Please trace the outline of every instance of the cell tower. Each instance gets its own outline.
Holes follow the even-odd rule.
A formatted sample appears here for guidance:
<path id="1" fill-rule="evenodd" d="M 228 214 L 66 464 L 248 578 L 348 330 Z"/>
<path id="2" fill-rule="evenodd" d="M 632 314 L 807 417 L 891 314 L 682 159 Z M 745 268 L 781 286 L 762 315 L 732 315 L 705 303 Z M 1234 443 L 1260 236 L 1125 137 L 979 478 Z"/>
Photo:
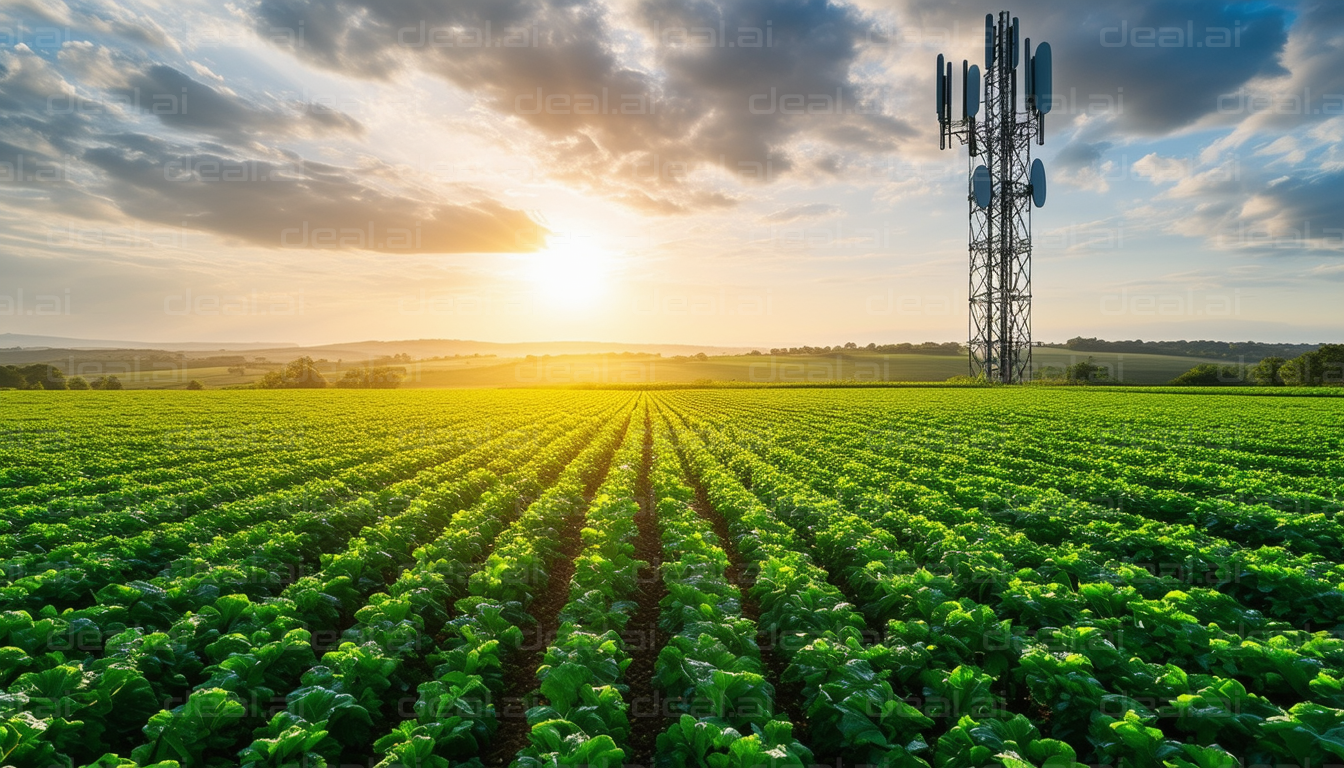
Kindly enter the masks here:
<path id="1" fill-rule="evenodd" d="M 962 75 L 963 98 L 961 120 L 952 120 L 953 65 L 938 55 L 936 92 L 941 150 L 953 146 L 953 138 L 969 146 L 968 202 L 970 223 L 969 358 L 971 375 L 1003 383 L 1019 383 L 1031 377 L 1031 208 L 1044 206 L 1046 195 L 1045 170 L 1040 160 L 1031 160 L 1031 143 L 1044 144 L 1044 118 L 1053 100 L 1050 44 L 1041 42 L 1033 55 L 1030 39 L 1019 42 L 1019 19 L 1006 12 L 985 15 L 985 71 L 963 60 Z M 1019 60 L 1022 74 L 1019 99 Z"/>

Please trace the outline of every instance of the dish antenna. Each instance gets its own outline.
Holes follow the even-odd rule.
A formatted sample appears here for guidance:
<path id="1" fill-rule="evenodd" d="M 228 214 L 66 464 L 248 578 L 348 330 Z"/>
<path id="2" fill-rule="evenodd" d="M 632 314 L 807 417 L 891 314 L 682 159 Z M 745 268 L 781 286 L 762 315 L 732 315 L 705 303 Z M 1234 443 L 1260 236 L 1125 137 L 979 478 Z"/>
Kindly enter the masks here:
<path id="1" fill-rule="evenodd" d="M 987 209 L 992 201 L 991 176 L 989 169 L 984 164 L 976 167 L 971 177 L 973 198 L 976 206 L 981 209 Z"/>
<path id="2" fill-rule="evenodd" d="M 964 109 L 965 117 L 974 118 L 978 115 L 980 108 L 980 68 L 976 65 L 970 65 L 965 78 L 964 89 Z"/>
<path id="3" fill-rule="evenodd" d="M 963 60 L 963 112 L 959 121 L 952 120 L 952 64 L 941 55 L 937 57 L 937 108 L 942 149 L 953 145 L 953 140 L 969 145 L 970 287 L 970 374 L 1005 383 L 1018 383 L 1031 379 L 1031 210 L 1045 205 L 1047 185 L 1044 164 L 1031 158 L 1031 143 L 1044 144 L 1044 119 L 1053 104 L 1052 54 L 1048 43 L 1040 43 L 1033 53 L 1030 39 L 1021 37 L 1021 21 L 1007 12 L 986 15 L 984 71 Z"/>
<path id="4" fill-rule="evenodd" d="M 1032 198 L 1034 205 L 1038 208 L 1043 207 L 1046 201 L 1047 184 L 1044 165 L 1040 159 L 1033 160 L 1030 175 L 1030 187 L 1032 194 Z"/>

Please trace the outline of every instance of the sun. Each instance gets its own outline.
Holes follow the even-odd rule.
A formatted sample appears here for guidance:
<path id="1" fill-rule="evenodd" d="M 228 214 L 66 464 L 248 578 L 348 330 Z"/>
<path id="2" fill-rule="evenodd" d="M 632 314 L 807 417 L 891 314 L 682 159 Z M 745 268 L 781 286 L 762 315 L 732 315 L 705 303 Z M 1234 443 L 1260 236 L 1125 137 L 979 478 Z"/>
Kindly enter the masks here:
<path id="1" fill-rule="evenodd" d="M 569 239 L 557 239 L 551 241 L 545 249 L 527 256 L 524 267 L 526 278 L 532 283 L 538 298 L 551 307 L 569 310 L 591 309 L 607 293 L 613 265 L 612 256 L 592 243 Z"/>

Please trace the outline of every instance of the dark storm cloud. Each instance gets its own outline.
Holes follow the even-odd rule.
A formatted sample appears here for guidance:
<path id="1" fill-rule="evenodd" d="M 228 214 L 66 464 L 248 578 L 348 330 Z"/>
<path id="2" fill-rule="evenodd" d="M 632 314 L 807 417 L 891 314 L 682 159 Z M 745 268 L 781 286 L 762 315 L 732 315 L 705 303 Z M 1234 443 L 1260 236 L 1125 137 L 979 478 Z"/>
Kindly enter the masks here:
<path id="1" fill-rule="evenodd" d="M 259 33 L 309 61 L 355 76 L 382 78 L 408 66 L 427 70 L 480 97 L 499 113 L 532 126 L 540 135 L 554 175 L 576 182 L 615 188 L 617 195 L 646 210 L 680 211 L 700 206 L 698 199 L 679 188 L 686 175 L 699 165 L 717 165 L 747 180 L 766 180 L 793 167 L 789 144 L 806 136 L 844 147 L 878 150 L 894 147 L 893 138 L 913 132 L 903 121 L 878 113 L 852 75 L 871 25 L 853 6 L 818 0 L 681 0 L 639 3 L 632 9 L 640 30 L 613 29 L 606 4 L 576 0 L 461 0 L 386 3 L 373 0 L 262 0 L 254 8 Z M 655 71 L 641 71 L 618 55 L 622 39 L 631 33 L 654 45 Z"/>
<path id="2" fill-rule="evenodd" d="M 516 252 L 534 250 L 542 244 L 544 231 L 524 213 L 485 199 L 457 205 L 388 194 L 363 182 L 353 174 L 329 165 L 296 163 L 285 164 L 207 154 L 182 154 L 174 147 L 140 136 L 122 146 L 105 146 L 89 149 L 82 159 L 105 173 L 104 192 L 123 213 L 141 220 L 205 231 L 260 246 L 336 250 L 349 248 L 390 253 Z"/>
<path id="3" fill-rule="evenodd" d="M 1247 126 L 1253 130 L 1279 132 L 1307 123 L 1336 118 L 1344 114 L 1344 3 L 1337 0 L 1313 0 L 1302 4 L 1298 11 L 1283 63 L 1291 72 L 1262 84 L 1253 95 L 1241 98 L 1235 93 L 1223 98 L 1224 108 L 1247 118 Z"/>
<path id="4" fill-rule="evenodd" d="M 1255 209 L 1274 212 L 1268 216 L 1287 228 L 1299 229 L 1305 237 L 1321 238 L 1333 243 L 1334 247 L 1344 247 L 1344 171 L 1335 171 L 1304 177 L 1294 177 L 1272 181 L 1257 192 L 1267 204 L 1254 206 Z"/>
<path id="5" fill-rule="evenodd" d="M 876 112 L 872 95 L 853 79 L 851 70 L 873 28 L 852 6 L 815 0 L 784 2 L 777 0 L 643 0 L 638 8 L 645 25 L 653 30 L 660 48 L 659 62 L 668 95 L 704 126 L 691 140 L 709 155 L 722 157 L 729 167 L 749 168 L 765 159 L 779 172 L 793 166 L 784 149 L 794 137 L 813 136 L 843 147 L 879 151 L 894 148 L 894 138 L 913 133 L 903 121 Z M 717 31 L 720 44 L 677 44 L 680 37 L 704 42 L 707 34 L 693 30 Z M 748 44 L 757 30 L 764 39 L 760 48 Z"/>
<path id="6" fill-rule="evenodd" d="M 1068 144 L 1056 155 L 1055 162 L 1065 167 L 1076 168 L 1094 166 L 1099 163 L 1104 152 L 1112 147 L 1111 142 L 1103 142 L 1089 143 L 1081 141 L 1073 141 Z"/>
<path id="7" fill-rule="evenodd" d="M 1007 6 L 1022 19 L 1023 34 L 1035 41 L 1048 40 L 1053 48 L 1057 100 L 1054 112 L 1066 120 L 1073 115 L 1104 111 L 1114 116 L 1113 131 L 1159 136 L 1220 112 L 1219 97 L 1234 93 L 1256 77 L 1286 74 L 1278 62 L 1288 39 L 1288 15 L 1283 8 L 1264 2 L 1207 2 L 1203 0 L 1090 0 L 1085 5 L 1047 0 L 906 0 L 905 24 L 950 29 L 956 21 L 964 32 L 968 19 L 978 20 Z M 975 22 L 963 47 L 983 67 L 983 27 Z"/>

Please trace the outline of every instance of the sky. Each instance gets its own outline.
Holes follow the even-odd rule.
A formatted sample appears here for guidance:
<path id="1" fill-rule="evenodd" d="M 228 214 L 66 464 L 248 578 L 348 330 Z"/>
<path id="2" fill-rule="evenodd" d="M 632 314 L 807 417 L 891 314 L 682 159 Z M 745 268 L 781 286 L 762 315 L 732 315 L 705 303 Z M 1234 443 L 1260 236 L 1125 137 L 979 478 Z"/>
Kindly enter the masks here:
<path id="1" fill-rule="evenodd" d="M 1052 44 L 1056 95 L 1043 146 L 1032 146 L 1050 178 L 1047 205 L 1033 212 L 1033 336 L 1315 342 L 1338 340 L 1344 314 L 1344 8 L 1339 0 L 1018 0 L 1012 6 L 968 0 L 7 0 L 0 8 L 0 332 L 151 341 L 268 341 L 310 344 L 367 339 L 591 340 L 765 346 L 967 339 L 967 149 L 939 150 L 934 100 L 934 57 L 983 63 L 983 15 L 1007 9 L 1020 17 L 1024 37 Z"/>

